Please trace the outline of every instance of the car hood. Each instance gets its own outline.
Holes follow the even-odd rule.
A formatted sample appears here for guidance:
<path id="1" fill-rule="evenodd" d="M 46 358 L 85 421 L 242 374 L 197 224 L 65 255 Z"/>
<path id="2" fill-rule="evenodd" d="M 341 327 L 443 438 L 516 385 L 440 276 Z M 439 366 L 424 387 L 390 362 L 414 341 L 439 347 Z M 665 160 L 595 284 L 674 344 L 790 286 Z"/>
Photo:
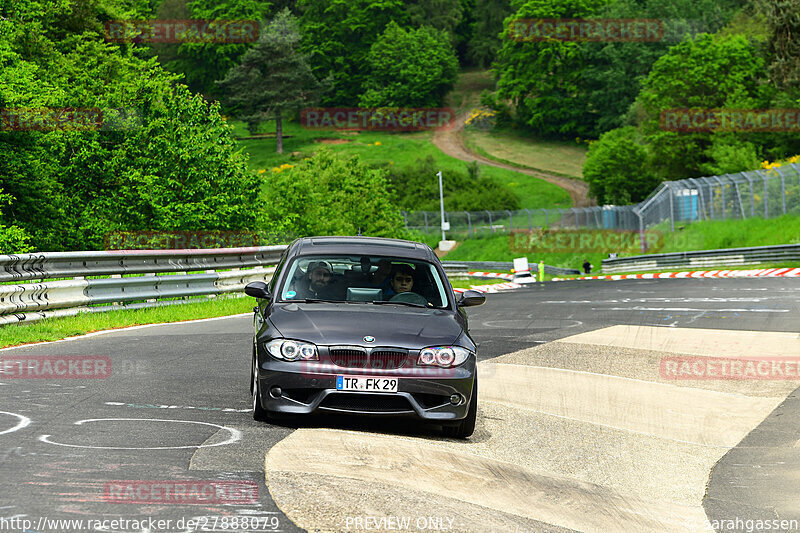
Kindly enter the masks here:
<path id="1" fill-rule="evenodd" d="M 283 337 L 310 342 L 320 345 L 363 345 L 403 347 L 412 349 L 438 345 L 452 345 L 464 331 L 452 311 L 427 309 L 390 305 L 320 303 L 274 304 L 269 319 Z M 373 343 L 367 343 L 363 340 L 366 335 L 376 338 Z"/>

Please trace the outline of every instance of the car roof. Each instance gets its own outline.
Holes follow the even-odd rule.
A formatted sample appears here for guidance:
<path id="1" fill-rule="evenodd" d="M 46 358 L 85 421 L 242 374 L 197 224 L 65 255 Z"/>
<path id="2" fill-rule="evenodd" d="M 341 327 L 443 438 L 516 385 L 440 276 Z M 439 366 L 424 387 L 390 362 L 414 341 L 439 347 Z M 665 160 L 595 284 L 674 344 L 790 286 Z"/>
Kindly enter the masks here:
<path id="1" fill-rule="evenodd" d="M 291 256 L 327 254 L 363 255 L 392 256 L 413 259 L 420 259 L 435 263 L 438 259 L 429 246 L 422 243 L 406 240 L 376 237 L 356 236 L 320 236 L 302 238 L 295 241 L 291 246 Z"/>

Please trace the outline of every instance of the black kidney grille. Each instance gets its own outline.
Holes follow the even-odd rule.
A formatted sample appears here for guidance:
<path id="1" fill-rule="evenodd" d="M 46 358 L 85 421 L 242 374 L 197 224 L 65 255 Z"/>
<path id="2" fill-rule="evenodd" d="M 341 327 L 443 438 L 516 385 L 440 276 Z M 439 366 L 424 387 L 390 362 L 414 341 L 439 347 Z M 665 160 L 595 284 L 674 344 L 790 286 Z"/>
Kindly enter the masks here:
<path id="1" fill-rule="evenodd" d="M 366 352 L 355 348 L 330 348 L 330 360 L 337 366 L 347 368 L 380 369 L 396 369 L 402 367 L 406 362 L 408 358 L 407 352 L 397 350 L 383 349 L 378 349 L 374 351 L 368 356 Z"/>
<path id="2" fill-rule="evenodd" d="M 330 351 L 330 357 L 332 362 L 337 366 L 349 368 L 368 368 L 369 361 L 366 352 L 360 350 L 348 348 L 332 348 Z"/>
<path id="3" fill-rule="evenodd" d="M 406 362 L 409 356 L 405 352 L 386 350 L 377 350 L 372 352 L 370 359 L 370 367 L 374 369 L 396 369 L 402 367 Z"/>

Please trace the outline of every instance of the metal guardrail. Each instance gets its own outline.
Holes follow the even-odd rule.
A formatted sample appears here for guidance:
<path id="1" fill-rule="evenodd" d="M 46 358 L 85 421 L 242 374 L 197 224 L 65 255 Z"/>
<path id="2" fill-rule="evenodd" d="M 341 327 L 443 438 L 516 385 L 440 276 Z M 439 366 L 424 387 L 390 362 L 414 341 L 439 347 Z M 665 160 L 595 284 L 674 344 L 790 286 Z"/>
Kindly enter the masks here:
<path id="1" fill-rule="evenodd" d="M 178 302 L 158 300 L 240 292 L 250 281 L 269 280 L 286 245 L 248 248 L 167 250 L 135 250 L 35 253 L 0 256 L 0 325 L 37 320 L 50 317 L 74 315 L 82 311 L 99 312 L 174 304 Z M 451 272 L 484 269 L 512 269 L 512 262 L 445 262 L 446 271 Z M 570 274 L 578 271 L 547 266 L 545 271 L 552 274 Z M 537 272 L 538 265 L 531 265 L 532 272 Z"/>
<path id="2" fill-rule="evenodd" d="M 115 251 L 36 253 L 0 256 L 0 292 L 0 325 L 75 314 L 81 311 L 101 312 L 130 308 L 149 307 L 173 303 L 156 300 L 240 292 L 248 282 L 271 279 L 276 264 L 287 246 L 268 246 L 247 248 L 167 250 L 127 250 Z M 10 283 L 8 282 L 41 280 L 35 283 Z M 44 281 L 65 277 L 73 277 L 68 280 Z M 102 278 L 86 278 L 90 276 L 110 276 Z M 143 302 L 128 306 L 128 302 Z"/>
<path id="3" fill-rule="evenodd" d="M 49 252 L 7 255 L 0 255 L 0 282 L 106 275 L 196 271 L 254 267 L 274 264 L 287 246 L 266 246 L 264 247 L 207 249 L 163 250 L 129 250 L 62 252 Z"/>
<path id="4" fill-rule="evenodd" d="M 653 254 L 602 260 L 602 273 L 612 273 L 653 270 L 678 267 L 714 267 L 763 264 L 762 263 L 800 262 L 800 244 L 781 245 L 724 249 L 658 254 Z"/>

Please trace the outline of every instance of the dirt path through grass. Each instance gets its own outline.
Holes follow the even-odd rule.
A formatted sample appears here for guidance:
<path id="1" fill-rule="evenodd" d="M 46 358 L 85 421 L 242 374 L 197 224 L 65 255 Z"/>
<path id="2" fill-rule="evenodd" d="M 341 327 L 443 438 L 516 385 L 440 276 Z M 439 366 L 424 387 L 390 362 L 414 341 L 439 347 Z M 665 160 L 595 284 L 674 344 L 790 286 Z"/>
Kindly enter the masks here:
<path id="1" fill-rule="evenodd" d="M 450 156 L 466 162 L 477 161 L 483 164 L 511 170 L 542 179 L 566 190 L 569 194 L 575 207 L 588 207 L 596 203 L 588 197 L 588 184 L 582 181 L 568 178 L 499 162 L 484 157 L 469 150 L 464 144 L 461 134 L 468 115 L 465 113 L 458 117 L 453 127 L 449 129 L 441 129 L 436 131 L 433 137 L 433 143 L 443 152 Z"/>

